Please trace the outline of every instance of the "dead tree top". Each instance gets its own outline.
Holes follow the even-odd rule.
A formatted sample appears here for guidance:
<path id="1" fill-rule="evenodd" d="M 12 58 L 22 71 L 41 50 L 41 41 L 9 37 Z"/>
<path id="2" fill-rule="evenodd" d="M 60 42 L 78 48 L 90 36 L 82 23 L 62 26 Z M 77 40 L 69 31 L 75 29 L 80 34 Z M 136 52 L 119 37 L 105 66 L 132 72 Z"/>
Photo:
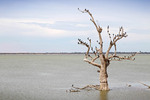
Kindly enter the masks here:
<path id="1" fill-rule="evenodd" d="M 102 32 L 102 27 L 96 23 L 93 16 L 89 10 L 85 9 L 86 10 L 81 10 L 78 8 L 79 11 L 83 13 L 88 13 L 89 17 L 90 15 L 90 20 L 94 25 L 98 33 L 99 39 L 99 41 L 97 41 L 99 45 L 99 47 L 95 47 L 95 50 L 92 46 L 91 48 L 91 39 L 89 38 L 87 38 L 88 42 L 89 43 L 87 43 L 80 39 L 78 39 L 78 44 L 81 44 L 87 47 L 87 51 L 85 55 L 84 61 L 97 67 L 101 68 L 101 64 L 98 64 L 94 62 L 99 58 L 102 60 L 106 60 L 110 61 L 113 60 L 117 61 L 126 60 L 133 60 L 136 59 L 132 57 L 134 57 L 136 53 L 131 55 L 132 56 L 126 56 L 122 57 L 117 55 L 116 53 L 117 49 L 116 43 L 123 38 L 126 38 L 127 37 L 127 33 L 125 31 L 124 33 L 124 28 L 122 26 L 119 28 L 119 32 L 116 34 L 111 34 L 109 30 L 109 25 L 107 28 L 107 33 L 109 37 L 110 41 L 108 48 L 104 56 L 103 49 L 103 42 L 101 34 Z M 111 49 L 114 45 L 114 53 L 111 55 L 109 54 Z M 90 55 L 90 53 L 88 52 L 92 51 L 94 55 L 94 57 Z"/>

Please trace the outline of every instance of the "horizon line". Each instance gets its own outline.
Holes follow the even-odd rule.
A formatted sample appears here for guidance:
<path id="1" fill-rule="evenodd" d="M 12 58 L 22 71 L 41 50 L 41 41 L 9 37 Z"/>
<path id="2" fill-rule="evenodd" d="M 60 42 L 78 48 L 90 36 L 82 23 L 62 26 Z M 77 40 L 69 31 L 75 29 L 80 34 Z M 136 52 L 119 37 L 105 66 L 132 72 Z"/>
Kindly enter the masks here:
<path id="1" fill-rule="evenodd" d="M 0 52 L 0 54 L 84 54 L 87 52 Z M 115 53 L 121 54 L 125 54 L 138 53 L 136 52 L 132 52 L 134 51 L 128 52 L 119 52 L 121 51 Z M 140 50 L 139 54 L 150 54 L 150 52 L 141 52 Z M 110 52 L 110 54 L 113 54 L 115 52 Z M 104 54 L 107 52 L 103 52 Z M 92 54 L 92 52 L 89 53 Z"/>

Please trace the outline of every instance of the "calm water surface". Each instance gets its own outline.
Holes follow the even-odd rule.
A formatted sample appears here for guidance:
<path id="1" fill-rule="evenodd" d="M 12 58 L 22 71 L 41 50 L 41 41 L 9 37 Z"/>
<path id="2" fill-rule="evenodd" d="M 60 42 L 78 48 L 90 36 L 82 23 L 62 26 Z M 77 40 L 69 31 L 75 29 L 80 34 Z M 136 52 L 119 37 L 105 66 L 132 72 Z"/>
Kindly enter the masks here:
<path id="1" fill-rule="evenodd" d="M 122 61 L 120 62 L 112 61 L 108 69 L 109 79 L 108 77 L 109 85 L 111 91 L 107 92 L 100 92 L 95 90 L 87 91 L 83 91 L 76 93 L 70 93 L 65 91 L 70 89 L 72 84 L 79 87 L 82 87 L 89 84 L 99 84 L 99 75 L 97 72 L 97 68 L 84 62 L 83 63 L 83 59 L 84 55 L 74 55 L 76 54 L 68 55 L 67 54 L 61 55 L 54 54 L 52 55 L 47 54 L 43 55 L 39 55 L 25 54 L 24 55 L 18 54 L 11 54 L 7 55 L 0 55 L 0 100 L 150 100 L 150 89 L 149 89 L 138 82 L 142 82 L 150 85 L 150 55 L 137 55 L 135 61 Z M 127 83 L 131 85 L 131 87 L 127 87 Z"/>

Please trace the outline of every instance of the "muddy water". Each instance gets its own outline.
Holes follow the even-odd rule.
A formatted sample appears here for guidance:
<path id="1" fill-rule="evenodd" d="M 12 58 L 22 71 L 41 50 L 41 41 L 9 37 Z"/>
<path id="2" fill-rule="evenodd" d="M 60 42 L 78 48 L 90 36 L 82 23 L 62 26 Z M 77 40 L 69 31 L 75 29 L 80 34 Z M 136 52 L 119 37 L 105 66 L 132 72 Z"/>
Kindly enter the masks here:
<path id="1" fill-rule="evenodd" d="M 150 85 L 150 55 L 137 55 L 135 61 L 124 61 L 118 62 L 112 61 L 108 69 L 109 79 L 108 77 L 109 86 L 111 90 L 108 92 L 101 92 L 93 90 L 89 91 L 84 91 L 76 93 L 70 93 L 65 91 L 70 89 L 72 84 L 75 86 L 82 87 L 89 84 L 99 84 L 99 75 L 97 72 L 97 68 L 84 62 L 83 63 L 83 59 L 84 55 L 80 54 L 80 55 L 50 55 L 49 54 L 41 55 L 23 54 L 25 55 L 13 54 L 7 55 L 0 55 L 0 100 L 150 100 L 150 90 L 138 82 L 142 82 Z M 131 85 L 131 87 L 127 87 L 127 85 Z"/>

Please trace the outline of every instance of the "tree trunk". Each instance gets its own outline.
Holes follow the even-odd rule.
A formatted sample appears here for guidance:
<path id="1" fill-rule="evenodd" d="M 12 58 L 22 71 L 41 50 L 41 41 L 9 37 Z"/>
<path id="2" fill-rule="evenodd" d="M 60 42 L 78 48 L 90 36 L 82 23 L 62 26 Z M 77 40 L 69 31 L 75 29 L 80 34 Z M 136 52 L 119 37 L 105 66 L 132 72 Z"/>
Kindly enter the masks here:
<path id="1" fill-rule="evenodd" d="M 103 90 L 101 91 L 105 90 L 109 90 L 108 85 L 107 79 L 108 77 L 107 70 L 107 66 L 108 65 L 104 64 L 101 66 L 100 73 L 100 90 Z"/>

